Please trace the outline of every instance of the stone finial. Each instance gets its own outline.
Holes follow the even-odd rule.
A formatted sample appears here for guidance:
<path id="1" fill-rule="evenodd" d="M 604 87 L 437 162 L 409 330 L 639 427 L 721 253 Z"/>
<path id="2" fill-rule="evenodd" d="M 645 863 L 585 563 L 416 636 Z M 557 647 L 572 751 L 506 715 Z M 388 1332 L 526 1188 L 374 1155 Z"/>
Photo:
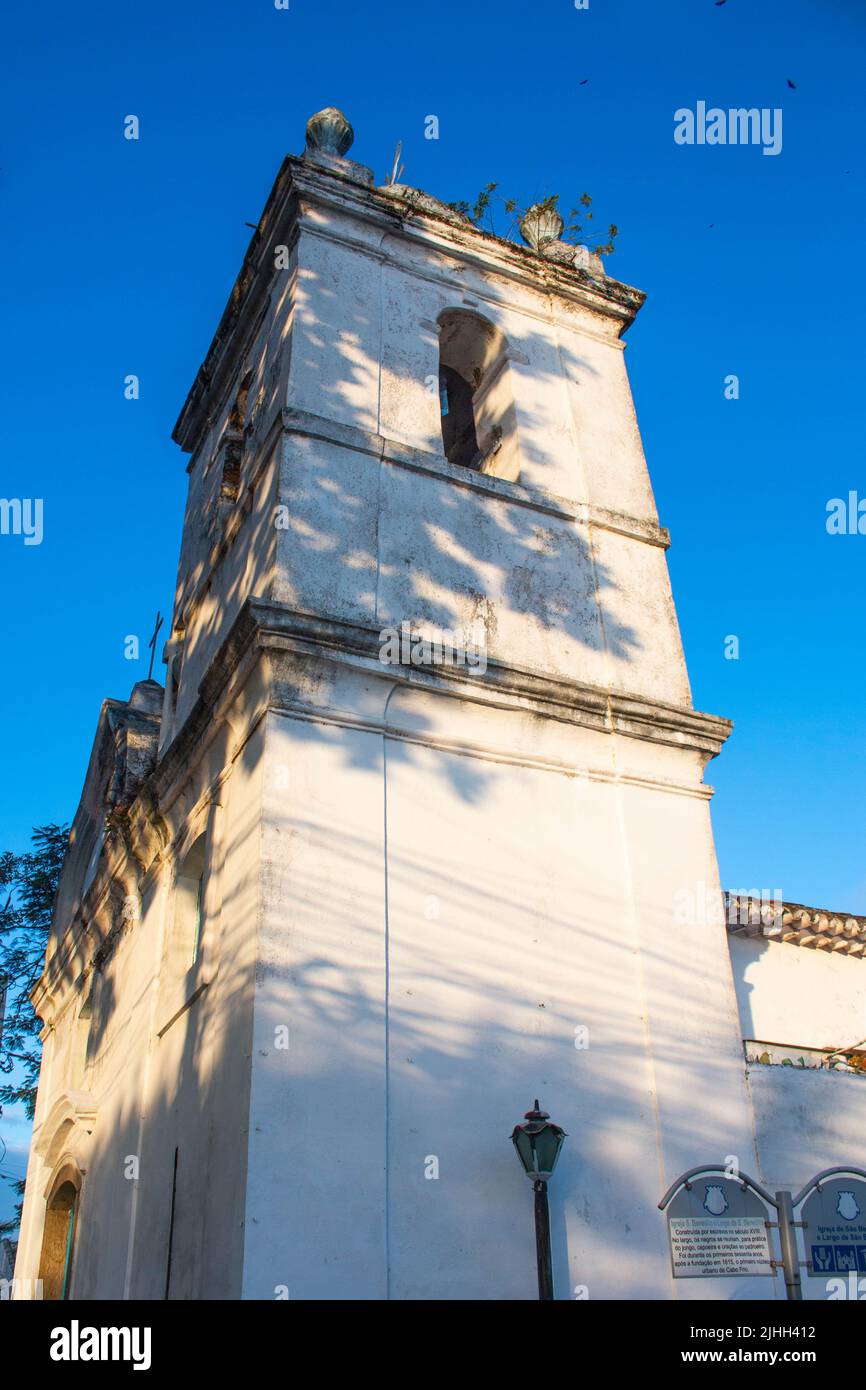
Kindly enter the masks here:
<path id="1" fill-rule="evenodd" d="M 341 111 L 334 107 L 328 107 L 313 115 L 306 124 L 306 143 L 308 149 L 332 156 L 344 157 L 354 141 L 354 130 Z"/>
<path id="2" fill-rule="evenodd" d="M 128 702 L 129 708 L 153 714 L 160 714 L 162 708 L 163 686 L 152 679 L 135 682 Z"/>
<path id="3" fill-rule="evenodd" d="M 564 221 L 557 209 L 549 203 L 533 204 L 520 219 L 519 226 L 521 235 L 526 243 L 536 252 L 542 251 L 549 244 L 558 241 L 564 229 Z"/>

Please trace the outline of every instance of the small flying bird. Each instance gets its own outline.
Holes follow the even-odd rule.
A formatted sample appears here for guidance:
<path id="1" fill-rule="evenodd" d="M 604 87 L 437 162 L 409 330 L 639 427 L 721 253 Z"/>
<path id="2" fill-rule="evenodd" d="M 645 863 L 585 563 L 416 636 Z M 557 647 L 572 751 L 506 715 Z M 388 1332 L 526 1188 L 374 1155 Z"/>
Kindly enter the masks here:
<path id="1" fill-rule="evenodd" d="M 715 6 L 719 7 L 725 4 L 727 0 L 714 0 Z"/>
<path id="2" fill-rule="evenodd" d="M 587 85 L 589 79 L 584 79 L 579 82 L 579 85 Z"/>
<path id="3" fill-rule="evenodd" d="M 257 231 L 257 224 L 255 224 L 245 221 L 244 225 Z"/>
<path id="4" fill-rule="evenodd" d="M 788 87 L 792 89 L 796 89 L 796 84 L 789 78 L 786 79 Z"/>

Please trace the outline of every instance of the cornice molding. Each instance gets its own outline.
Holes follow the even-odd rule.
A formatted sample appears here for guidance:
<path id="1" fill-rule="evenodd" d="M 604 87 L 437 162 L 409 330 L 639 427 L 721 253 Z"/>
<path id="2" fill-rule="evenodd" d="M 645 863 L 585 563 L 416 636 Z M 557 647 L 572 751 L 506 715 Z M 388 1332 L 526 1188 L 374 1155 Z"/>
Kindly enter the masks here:
<path id="1" fill-rule="evenodd" d="M 163 797 L 172 781 L 188 766 L 193 747 L 213 720 L 213 710 L 241 666 L 259 651 L 274 654 L 292 651 L 363 663 L 367 671 L 393 683 L 430 690 L 469 701 L 526 710 L 567 723 L 592 727 L 603 732 L 697 751 L 706 762 L 717 755 L 733 727 L 730 720 L 490 659 L 484 676 L 469 676 L 458 668 L 384 665 L 379 659 L 380 631 L 375 627 L 299 612 L 283 605 L 249 599 L 202 680 L 196 705 L 153 774 L 156 796 Z M 269 708 L 280 708 L 280 697 L 272 679 L 268 699 Z"/>

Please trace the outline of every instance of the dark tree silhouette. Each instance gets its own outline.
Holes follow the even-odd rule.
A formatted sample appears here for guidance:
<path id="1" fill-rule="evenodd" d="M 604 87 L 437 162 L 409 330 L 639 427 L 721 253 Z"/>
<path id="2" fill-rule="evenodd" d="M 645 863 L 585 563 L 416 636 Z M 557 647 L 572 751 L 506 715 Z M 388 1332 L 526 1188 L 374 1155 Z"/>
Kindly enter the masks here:
<path id="1" fill-rule="evenodd" d="M 39 1035 L 41 1026 L 28 995 L 41 972 L 57 888 L 69 838 L 68 826 L 51 824 L 34 828 L 32 835 L 33 850 L 17 855 L 7 850 L 0 857 L 0 1001 L 5 991 L 5 1018 L 0 1018 L 0 1073 L 13 1079 L 0 1087 L 0 1115 L 4 1104 L 21 1103 L 31 1120 L 34 1112 L 41 1054 Z M 0 1235 L 17 1229 L 17 1218 L 0 1227 Z M 12 1183 L 23 1194 L 23 1182 Z"/>

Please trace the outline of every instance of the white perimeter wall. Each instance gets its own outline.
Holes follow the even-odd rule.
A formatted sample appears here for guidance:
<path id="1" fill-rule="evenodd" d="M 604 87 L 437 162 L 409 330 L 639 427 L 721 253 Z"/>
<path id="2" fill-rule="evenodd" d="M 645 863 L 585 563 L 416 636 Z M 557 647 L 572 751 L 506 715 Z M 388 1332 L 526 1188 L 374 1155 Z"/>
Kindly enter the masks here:
<path id="1" fill-rule="evenodd" d="M 729 940 L 743 1038 L 790 1046 L 817 1049 L 849 1047 L 866 1038 L 866 965 L 859 959 L 738 934 Z M 866 1169 L 866 1078 L 843 1073 L 776 1065 L 759 1065 L 748 1068 L 748 1083 L 753 1105 L 758 1155 L 757 1176 L 772 1192 L 784 1187 L 795 1195 L 822 1169 L 848 1164 Z M 828 1295 L 826 1280 L 808 1278 L 802 1270 L 805 1297 L 823 1299 Z M 802 1233 L 798 1232 L 801 1254 L 805 1258 Z"/>
<path id="2" fill-rule="evenodd" d="M 814 1049 L 852 1047 L 866 1039 L 866 963 L 855 958 L 737 934 L 729 939 L 743 1038 Z"/>

